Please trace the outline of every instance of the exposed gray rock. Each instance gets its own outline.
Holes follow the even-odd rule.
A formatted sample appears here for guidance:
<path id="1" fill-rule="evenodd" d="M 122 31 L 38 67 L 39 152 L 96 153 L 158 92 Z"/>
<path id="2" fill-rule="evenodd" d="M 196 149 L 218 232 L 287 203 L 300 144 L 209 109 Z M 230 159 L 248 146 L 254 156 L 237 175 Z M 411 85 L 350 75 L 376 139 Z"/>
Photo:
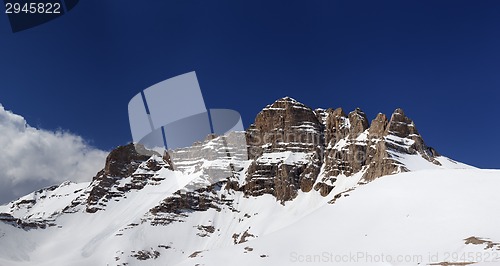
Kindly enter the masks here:
<path id="1" fill-rule="evenodd" d="M 385 114 L 379 113 L 374 120 L 373 120 L 369 129 L 369 132 L 370 136 L 375 137 L 383 137 L 385 134 L 388 123 L 388 120 Z"/>
<path id="2" fill-rule="evenodd" d="M 324 144 L 322 123 L 318 119 L 317 114 L 310 108 L 289 97 L 285 97 L 264 108 L 257 116 L 254 122 L 247 131 L 247 142 L 249 146 L 250 158 L 253 160 L 248 170 L 244 190 L 247 195 L 257 196 L 266 193 L 273 194 L 279 200 L 283 202 L 295 198 L 299 190 L 310 191 L 319 173 L 321 164 Z M 285 162 L 263 162 L 258 159 L 267 153 L 284 152 L 286 151 L 308 153 L 312 156 L 308 162 L 289 164 Z"/>
<path id="3" fill-rule="evenodd" d="M 109 199 L 122 197 L 124 193 L 132 189 L 142 189 L 148 182 L 155 181 L 152 174 L 132 174 L 144 161 L 146 169 L 152 173 L 163 167 L 178 170 L 188 169 L 203 170 L 203 175 L 210 181 L 210 176 L 215 175 L 224 177 L 213 181 L 227 191 L 242 191 L 248 196 L 258 196 L 264 194 L 272 194 L 281 202 L 292 200 L 298 195 L 299 191 L 308 192 L 314 189 L 325 197 L 335 188 L 339 175 L 348 177 L 361 172 L 363 182 L 370 181 L 382 176 L 408 170 L 395 154 L 418 154 L 430 162 L 439 164 L 434 158 L 439 155 L 435 150 L 426 146 L 413 121 L 399 108 L 394 111 L 389 122 L 385 114 L 378 114 L 370 124 L 365 113 L 359 107 L 347 115 L 342 108 L 314 110 L 291 98 L 285 97 L 267 106 L 257 115 L 254 123 L 250 126 L 245 134 L 248 146 L 250 163 L 245 174 L 242 167 L 232 163 L 230 168 L 203 168 L 201 159 L 212 160 L 227 157 L 223 139 L 216 136 L 208 136 L 206 141 L 180 150 L 173 157 L 165 152 L 162 161 L 148 159 L 147 151 L 137 152 L 133 144 L 117 148 L 111 152 L 106 161 L 106 166 L 93 180 L 86 203 L 88 212 L 94 212 L 104 207 Z M 168 213 L 166 220 L 181 219 L 184 210 L 201 211 L 226 204 L 222 198 L 206 191 L 201 187 L 188 187 L 189 193 L 177 193 L 152 210 L 153 214 Z M 118 186 L 118 180 L 132 175 L 132 182 Z M 304 158 L 291 160 L 285 158 L 290 153 L 299 154 Z M 208 141 L 212 142 L 211 149 L 204 149 L 203 145 Z M 244 175 L 244 183 L 239 182 L 235 175 Z M 322 180 L 317 180 L 322 168 L 324 172 Z M 237 154 L 238 159 L 245 160 L 243 154 Z M 177 161 L 180 168 L 174 167 Z M 278 158 L 281 153 L 284 158 Z"/>
<path id="4" fill-rule="evenodd" d="M 266 107 L 259 113 L 247 132 L 247 138 L 252 161 L 246 175 L 246 184 L 243 189 L 246 194 L 256 196 L 266 193 L 273 195 L 282 202 L 293 199 L 300 190 L 307 192 L 313 188 L 325 196 L 333 189 L 339 175 L 351 176 L 362 171 L 364 181 L 370 181 L 379 177 L 409 170 L 394 155 L 395 153 L 412 154 L 419 154 L 428 161 L 439 164 L 434 158 L 439 155 L 433 149 L 426 146 L 413 121 L 405 115 L 402 109 L 396 109 L 389 122 L 385 114 L 378 114 L 370 125 L 365 113 L 358 108 L 346 115 L 342 108 L 324 110 L 320 109 L 313 110 L 289 97 L 285 97 Z M 310 159 L 304 162 L 291 164 L 277 161 L 272 162 L 261 160 L 268 154 L 285 151 L 311 153 Z M 324 169 L 324 177 L 317 183 L 317 178 L 322 165 Z"/>
<path id="5" fill-rule="evenodd" d="M 350 124 L 350 132 L 349 136 L 351 139 L 356 138 L 367 129 L 368 129 L 369 124 L 365 114 L 360 108 L 356 108 L 355 110 L 351 112 L 348 116 Z"/>
<path id="6" fill-rule="evenodd" d="M 134 189 L 142 189 L 151 178 L 153 178 L 153 173 L 132 175 L 142 163 L 146 161 L 145 169 L 152 172 L 160 170 L 162 167 L 171 168 L 168 161 L 168 156 L 164 156 L 162 163 L 151 158 L 152 155 L 160 156 L 157 152 L 148 151 L 141 145 L 131 143 L 124 146 L 120 146 L 110 152 L 106 159 L 106 163 L 104 169 L 98 172 L 94 178 L 90 186 L 89 194 L 86 200 L 86 211 L 90 213 L 96 212 L 106 206 L 105 202 L 109 201 L 110 199 L 123 197 L 124 192 Z M 118 187 L 118 181 L 129 176 L 133 176 L 131 182 L 122 187 Z M 116 186 L 116 190 L 111 189 Z"/>

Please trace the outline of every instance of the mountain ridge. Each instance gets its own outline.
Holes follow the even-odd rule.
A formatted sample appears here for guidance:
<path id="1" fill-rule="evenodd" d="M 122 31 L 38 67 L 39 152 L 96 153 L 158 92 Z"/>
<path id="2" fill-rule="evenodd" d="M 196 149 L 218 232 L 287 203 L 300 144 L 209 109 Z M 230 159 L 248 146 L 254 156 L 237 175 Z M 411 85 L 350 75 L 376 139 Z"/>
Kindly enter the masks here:
<path id="1" fill-rule="evenodd" d="M 312 109 L 289 97 L 284 97 L 267 106 L 257 115 L 254 123 L 243 133 L 247 143 L 248 158 L 239 153 L 227 156 L 224 137 L 213 136 L 190 147 L 179 149 L 174 157 L 146 151 L 139 145 L 130 144 L 116 148 L 108 155 L 104 169 L 98 172 L 91 182 L 80 184 L 68 182 L 32 193 L 0 208 L 0 236 L 21 247 L 11 253 L 0 253 L 0 260 L 19 261 L 19 265 L 32 262 L 46 263 L 48 253 L 61 263 L 80 265 L 105 262 L 113 265 L 150 264 L 165 262 L 169 265 L 195 258 L 208 251 L 246 243 L 295 224 L 317 209 L 335 205 L 338 200 L 349 196 L 352 191 L 384 176 L 431 169 L 472 169 L 472 167 L 450 160 L 426 145 L 412 121 L 398 107 L 389 119 L 381 113 L 370 123 L 364 113 L 358 108 L 346 115 L 342 109 Z M 57 243 L 45 247 L 43 237 L 59 236 Z M 68 249 L 66 256 L 58 256 L 57 247 Z M 32 244 L 20 242 L 20 235 L 34 240 Z M 212 175 L 221 175 L 225 178 L 214 179 Z M 206 148 L 212 151 L 207 158 Z"/>
<path id="2" fill-rule="evenodd" d="M 332 109 L 319 109 L 313 110 L 292 98 L 284 97 L 265 107 L 257 116 L 254 122 L 247 131 L 247 139 L 254 158 L 260 156 L 265 152 L 271 153 L 282 151 L 287 144 L 286 150 L 312 152 L 317 161 L 312 164 L 308 164 L 297 181 L 278 185 L 277 198 L 284 201 L 289 200 L 296 194 L 297 187 L 306 192 L 312 189 L 319 190 L 322 195 L 327 195 L 333 187 L 330 183 L 334 182 L 335 177 L 343 174 L 348 176 L 364 170 L 363 179 L 369 181 L 384 175 L 408 171 L 399 161 L 391 156 L 391 151 L 396 151 L 408 154 L 418 154 L 431 163 L 439 165 L 440 161 L 434 160 L 440 155 L 432 148 L 427 146 L 418 132 L 412 120 L 408 118 L 400 108 L 396 109 L 388 121 L 385 115 L 379 114 L 370 124 L 363 110 L 358 108 L 346 115 L 342 108 Z M 266 172 L 265 166 L 260 166 L 257 161 L 250 166 L 249 182 L 253 173 Z M 322 164 L 326 165 L 325 176 L 320 183 L 315 182 Z M 267 174 L 272 178 L 278 174 L 276 170 L 267 170 Z M 273 188 L 272 181 L 262 185 L 266 188 Z M 297 145 L 292 144 L 296 139 L 300 139 Z M 283 142 L 284 137 L 289 140 Z M 252 190 L 255 186 L 248 186 Z"/>

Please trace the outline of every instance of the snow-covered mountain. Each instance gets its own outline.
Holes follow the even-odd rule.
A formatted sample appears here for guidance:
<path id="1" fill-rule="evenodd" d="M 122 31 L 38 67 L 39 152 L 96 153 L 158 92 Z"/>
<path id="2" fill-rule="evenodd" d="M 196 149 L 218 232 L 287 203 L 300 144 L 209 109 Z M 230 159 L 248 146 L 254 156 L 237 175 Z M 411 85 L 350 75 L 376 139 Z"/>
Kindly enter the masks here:
<path id="1" fill-rule="evenodd" d="M 66 183 L 40 190 L 0 207 L 0 265 L 301 265 L 345 264 L 350 265 L 465 265 L 469 262 L 482 263 L 495 262 L 500 266 L 500 215 L 497 210 L 500 206 L 500 171 L 479 169 L 448 159 L 426 145 L 413 122 L 398 108 L 389 119 L 381 113 L 370 123 L 362 111 L 357 109 L 346 115 L 342 109 L 314 110 L 293 99 L 285 97 L 264 108 L 246 132 L 234 133 L 246 136 L 249 156 L 207 157 L 203 150 L 224 151 L 224 138 L 213 136 L 195 146 L 178 150 L 179 157 L 139 152 L 134 144 L 118 147 L 107 156 L 105 168 L 88 183 Z M 212 180 L 214 173 L 226 175 L 224 179 Z M 228 163 L 232 166 L 230 171 L 220 166 Z"/>

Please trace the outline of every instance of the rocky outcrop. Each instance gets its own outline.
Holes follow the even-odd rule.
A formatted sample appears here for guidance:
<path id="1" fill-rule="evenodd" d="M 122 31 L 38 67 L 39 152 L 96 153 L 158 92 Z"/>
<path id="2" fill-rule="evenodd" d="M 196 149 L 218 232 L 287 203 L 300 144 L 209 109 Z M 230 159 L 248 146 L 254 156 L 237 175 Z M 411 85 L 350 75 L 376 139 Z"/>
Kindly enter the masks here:
<path id="1" fill-rule="evenodd" d="M 322 158 L 322 151 L 324 144 L 323 133 L 323 125 L 318 119 L 317 115 L 313 110 L 291 98 L 285 97 L 264 108 L 257 116 L 254 122 L 247 131 L 247 140 L 250 157 L 253 161 L 248 169 L 244 190 L 247 195 L 257 196 L 266 193 L 273 194 L 279 201 L 286 201 L 294 198 L 299 190 L 307 192 L 311 190 L 320 170 Z M 299 158 L 309 158 L 303 161 Z"/>
<path id="2" fill-rule="evenodd" d="M 45 229 L 49 227 L 56 226 L 56 225 L 53 220 L 49 220 L 37 219 L 33 220 L 17 218 L 12 215 L 8 213 L 0 213 L 0 222 L 2 222 L 25 230 L 40 229 Z"/>
<path id="3" fill-rule="evenodd" d="M 435 158 L 440 154 L 425 144 L 414 123 L 400 108 L 396 109 L 389 120 L 384 114 L 378 114 L 370 123 L 365 113 L 359 107 L 347 115 L 342 108 L 314 110 L 291 98 L 285 97 L 264 108 L 256 117 L 255 121 L 242 137 L 246 138 L 249 159 L 239 151 L 229 156 L 225 138 L 210 135 L 204 142 L 196 143 L 191 147 L 180 149 L 173 153 L 165 153 L 163 157 L 140 146 L 130 144 L 113 150 L 107 158 L 105 168 L 97 174 L 88 190 L 88 196 L 85 201 L 87 212 L 95 212 L 104 208 L 109 200 L 123 197 L 124 193 L 133 189 L 140 190 L 149 183 L 162 180 L 155 180 L 154 173 L 163 168 L 191 173 L 202 171 L 201 176 L 206 180 L 199 183 L 188 184 L 187 188 L 190 192 L 184 194 L 178 193 L 154 209 L 152 213 L 168 213 L 175 216 L 182 216 L 182 209 L 201 211 L 223 204 L 224 200 L 203 192 L 208 184 L 224 184 L 223 188 L 229 193 L 233 191 L 240 191 L 249 196 L 259 196 L 263 194 L 270 194 L 283 203 L 294 199 L 300 191 L 305 192 L 316 190 L 323 196 L 327 196 L 336 186 L 339 178 L 348 178 L 356 174 L 362 175 L 361 182 L 367 182 L 382 176 L 407 171 L 406 167 L 399 159 L 398 154 L 419 155 L 430 162 L 440 164 Z M 229 162 L 230 168 L 217 164 L 204 164 L 219 159 Z M 131 177 L 131 182 L 117 182 L 126 177 Z M 321 180 L 317 179 L 322 170 Z"/>
<path id="4" fill-rule="evenodd" d="M 348 177 L 359 172 L 363 172 L 363 180 L 369 181 L 382 176 L 409 170 L 396 158 L 395 153 L 410 154 L 418 154 L 430 162 L 440 164 L 434 158 L 439 155 L 435 150 L 426 146 L 413 121 L 404 114 L 403 110 L 399 108 L 394 111 L 389 122 L 384 114 L 379 113 L 373 121 L 369 124 L 365 114 L 358 108 L 349 114 L 347 120 L 344 113 L 339 111 L 328 113 L 325 126 L 326 145 L 324 166 L 325 170 L 325 177 L 314 187 L 323 195 L 333 188 L 337 176 L 343 175 Z"/>
<path id="5" fill-rule="evenodd" d="M 382 137 L 387 134 L 386 133 L 386 129 L 388 124 L 388 120 L 385 114 L 379 113 L 374 120 L 373 120 L 369 129 L 369 135 L 378 138 Z"/>
<path id="6" fill-rule="evenodd" d="M 173 222 L 183 222 L 188 213 L 200 211 L 206 211 L 209 209 L 214 209 L 220 212 L 223 206 L 227 207 L 230 211 L 237 212 L 233 205 L 233 200 L 226 198 L 226 195 L 222 193 L 218 193 L 226 183 L 226 181 L 221 181 L 204 188 L 202 188 L 191 191 L 180 190 L 176 192 L 171 196 L 166 198 L 158 205 L 150 210 L 148 216 L 144 218 L 142 222 L 148 222 L 154 225 L 167 225 Z"/>
<path id="7" fill-rule="evenodd" d="M 350 113 L 349 113 L 348 117 L 350 125 L 350 130 L 349 135 L 350 139 L 355 139 L 367 129 L 369 125 L 368 120 L 365 114 L 360 108 L 356 108 L 355 110 Z"/>
<path id="8" fill-rule="evenodd" d="M 271 105 L 266 106 L 256 117 L 254 123 L 247 129 L 247 142 L 249 145 L 250 159 L 258 158 L 262 153 L 267 152 L 295 151 L 300 152 L 314 152 L 318 150 L 317 146 L 322 144 L 321 134 L 322 126 L 316 115 L 312 109 L 297 101 L 289 97 L 285 97 L 276 101 Z"/>
<path id="9" fill-rule="evenodd" d="M 349 133 L 349 128 L 350 128 L 347 116 L 344 112 L 342 108 L 338 108 L 334 110 L 332 109 L 328 109 L 325 114 L 324 126 L 324 130 L 325 142 L 328 146 L 328 143 L 337 143 L 341 139 L 345 138 Z"/>
<path id="10" fill-rule="evenodd" d="M 120 146 L 115 149 L 107 156 L 103 174 L 110 177 L 125 177 L 129 176 L 137 169 L 140 164 L 150 158 L 155 152 L 150 151 L 146 151 L 143 146 L 130 143 L 130 144 L 124 146 Z M 138 151 L 137 152 L 136 148 L 137 147 L 142 150 Z"/>
<path id="11" fill-rule="evenodd" d="M 148 181 L 153 180 L 154 173 L 164 167 L 171 169 L 168 156 L 163 156 L 162 160 L 156 152 L 146 150 L 142 145 L 135 145 L 131 143 L 127 145 L 118 147 L 109 153 L 106 159 L 105 168 L 98 172 L 91 183 L 86 201 L 87 206 L 85 211 L 92 213 L 102 209 L 110 199 L 123 197 L 124 193 L 132 189 L 141 189 L 146 185 Z M 131 182 L 126 183 L 122 186 L 118 186 L 118 180 L 131 176 Z M 142 164 L 144 173 L 134 173 Z"/>
<path id="12" fill-rule="evenodd" d="M 256 117 L 255 121 L 247 130 L 245 136 L 248 147 L 249 164 L 245 173 L 243 171 L 246 159 L 243 153 L 226 154 L 225 139 L 215 136 L 209 136 L 205 141 L 172 153 L 166 153 L 161 160 L 157 157 L 153 160 L 149 158 L 151 154 L 144 150 L 138 152 L 133 144 L 116 148 L 107 158 L 105 168 L 94 178 L 87 200 L 87 212 L 94 212 L 104 207 L 109 199 L 121 197 L 124 192 L 133 189 L 142 189 L 153 177 L 153 173 L 164 167 L 190 173 L 202 171 L 202 175 L 210 184 L 224 182 L 224 189 L 228 191 L 242 191 L 248 196 L 258 196 L 264 194 L 270 194 L 283 203 L 295 198 L 300 191 L 308 192 L 314 189 L 324 196 L 328 195 L 335 187 L 340 177 L 347 178 L 359 173 L 362 177 L 362 182 L 367 182 L 383 176 L 408 170 L 398 157 L 398 154 L 419 155 L 430 162 L 440 164 L 434 158 L 439 156 L 435 150 L 427 146 L 418 132 L 414 123 L 400 108 L 396 109 L 389 120 L 384 114 L 378 114 L 370 123 L 365 113 L 359 107 L 347 115 L 342 108 L 314 110 L 291 98 L 285 97 L 264 108 Z M 179 209 L 203 210 L 216 207 L 207 201 L 221 201 L 196 192 L 201 198 L 197 200 L 195 196 L 188 194 L 178 194 L 159 206 L 153 213 L 162 213 L 169 209 L 175 210 L 170 214 L 181 215 Z M 207 167 L 204 162 L 220 159 L 231 160 L 230 167 L 214 166 Z M 203 182 L 186 186 L 193 193 L 206 186 Z M 129 175 L 133 181 L 119 187 L 117 181 Z M 140 164 L 146 171 L 135 173 Z M 323 171 L 321 180 L 317 180 L 321 170 Z"/>
<path id="13" fill-rule="evenodd" d="M 365 113 L 359 107 L 347 115 L 342 108 L 324 110 L 320 109 L 313 110 L 291 98 L 285 97 L 266 107 L 258 114 L 254 122 L 247 131 L 247 140 L 252 162 L 247 172 L 246 183 L 243 189 L 247 195 L 257 196 L 266 193 L 274 195 L 281 202 L 293 199 L 300 191 L 309 192 L 313 187 L 322 195 L 327 195 L 332 191 L 339 176 L 350 176 L 362 172 L 364 181 L 370 181 L 381 176 L 409 170 L 397 159 L 396 153 L 409 154 L 418 154 L 430 162 L 440 164 L 434 158 L 439 155 L 434 149 L 427 147 L 412 120 L 405 115 L 402 109 L 396 109 L 389 120 L 384 114 L 380 114 L 370 123 Z M 316 180 L 322 166 L 324 170 L 323 180 Z M 302 160 L 289 159 L 305 154 L 308 159 Z M 291 154 L 284 155 L 284 151 Z"/>
<path id="14" fill-rule="evenodd" d="M 391 135 L 396 136 L 400 138 L 409 139 L 415 142 L 405 150 L 400 152 L 412 154 L 420 153 L 424 158 L 436 164 L 440 163 L 432 159 L 439 155 L 433 148 L 427 147 L 422 138 L 418 132 L 416 127 L 413 121 L 405 115 L 403 110 L 401 108 L 397 108 L 393 113 L 386 129 L 386 136 Z"/>

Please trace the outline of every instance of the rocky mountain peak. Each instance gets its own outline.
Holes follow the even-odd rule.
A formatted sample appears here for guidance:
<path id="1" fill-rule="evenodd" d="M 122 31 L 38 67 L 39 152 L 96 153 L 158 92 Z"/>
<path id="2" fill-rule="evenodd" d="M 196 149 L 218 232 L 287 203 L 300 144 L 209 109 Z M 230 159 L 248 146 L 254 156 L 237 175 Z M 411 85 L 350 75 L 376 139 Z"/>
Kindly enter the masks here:
<path id="1" fill-rule="evenodd" d="M 276 100 L 276 101 L 271 104 L 266 106 L 263 110 L 265 110 L 269 108 L 284 108 L 286 109 L 293 108 L 293 106 L 295 106 L 302 107 L 311 109 L 302 103 L 300 102 L 299 102 L 293 98 L 287 96 L 282 98 Z"/>
<path id="2" fill-rule="evenodd" d="M 334 110 L 330 108 L 326 112 L 326 117 L 324 120 L 324 128 L 325 143 L 334 143 L 339 140 L 343 138 L 348 134 L 350 125 L 348 118 L 343 109 L 339 107 Z"/>
<path id="3" fill-rule="evenodd" d="M 372 136 L 377 137 L 381 137 L 385 135 L 386 127 L 387 129 L 388 120 L 385 114 L 379 113 L 373 121 L 372 119 L 371 125 L 369 129 L 369 134 Z"/>
<path id="4" fill-rule="evenodd" d="M 120 146 L 110 152 L 106 159 L 105 167 L 104 172 L 107 176 L 114 177 L 125 177 L 129 176 L 136 170 L 140 163 L 147 160 L 154 154 L 159 155 L 155 152 L 147 150 L 141 145 L 135 145 L 132 143 L 124 146 Z"/>
<path id="5" fill-rule="evenodd" d="M 393 113 L 394 114 L 398 115 L 405 116 L 405 114 L 403 110 L 403 109 L 398 107 L 398 109 L 397 107 Z"/>
<path id="6" fill-rule="evenodd" d="M 322 125 L 312 109 L 297 101 L 289 97 L 284 97 L 267 106 L 256 116 L 254 124 L 251 125 L 247 131 L 247 140 L 251 149 L 251 156 L 258 156 L 264 151 L 284 151 L 288 149 L 314 149 L 314 140 L 309 133 L 320 132 Z"/>
<path id="7" fill-rule="evenodd" d="M 265 107 L 257 116 L 254 122 L 247 131 L 247 142 L 249 146 L 250 158 L 254 159 L 248 168 L 245 189 L 246 193 L 250 195 L 260 195 L 264 193 L 274 194 L 278 200 L 284 201 L 292 199 L 296 196 L 299 189 L 309 191 L 312 187 L 314 181 L 319 172 L 319 164 L 323 142 L 323 125 L 318 118 L 317 114 L 310 108 L 299 102 L 289 97 L 284 97 Z M 289 158 L 290 152 L 302 155 L 299 156 L 305 164 L 294 164 L 296 158 Z M 307 154 L 308 158 L 303 158 Z"/>
<path id="8" fill-rule="evenodd" d="M 123 191 L 127 191 L 131 189 L 142 189 L 154 174 L 135 174 L 136 170 L 142 166 L 144 172 L 155 172 L 163 168 L 172 169 L 170 159 L 167 155 L 161 156 L 157 152 L 148 150 L 143 145 L 131 143 L 123 146 L 119 146 L 110 152 L 106 159 L 105 167 L 94 177 L 89 188 L 89 195 L 86 200 L 86 212 L 93 213 L 101 209 L 109 199 L 123 197 Z M 118 187 L 119 180 L 127 178 L 132 177 L 131 184 L 125 184 L 123 188 Z M 113 192 L 114 188 L 118 190 Z"/>
<path id="9" fill-rule="evenodd" d="M 412 120 L 406 116 L 404 112 L 401 108 L 397 108 L 392 115 L 387 128 L 387 134 L 392 134 L 403 138 L 407 137 L 411 135 L 418 135 L 418 132 Z"/>
<path id="10" fill-rule="evenodd" d="M 369 127 L 369 123 L 365 113 L 359 108 L 356 108 L 354 111 L 350 112 L 348 116 L 350 124 L 350 138 L 355 138 L 357 137 Z"/>
<path id="11" fill-rule="evenodd" d="M 434 158 L 438 154 L 432 149 L 427 147 L 419 134 L 412 120 L 406 116 L 401 108 L 396 109 L 389 120 L 384 114 L 378 114 L 370 125 L 367 115 L 358 107 L 347 115 L 342 108 L 314 110 L 291 98 L 285 97 L 265 107 L 257 116 L 254 123 L 248 128 L 247 135 L 249 149 L 254 151 L 251 157 L 253 160 L 248 170 L 245 189 L 250 195 L 259 195 L 263 193 L 273 194 L 281 201 L 292 200 L 297 194 L 297 190 L 309 191 L 315 182 L 314 189 L 326 196 L 334 187 L 339 176 L 350 176 L 361 173 L 366 182 L 382 176 L 408 170 L 395 153 L 414 155 L 419 153 L 427 162 L 438 163 Z M 316 180 L 323 166 L 324 174 L 321 181 Z M 307 158 L 302 160 L 290 159 L 289 156 Z M 280 154 L 285 152 L 292 152 L 288 155 Z"/>
<path id="12" fill-rule="evenodd" d="M 330 108 L 331 109 L 327 109 L 330 110 L 331 115 L 337 117 L 347 117 L 347 116 L 344 111 L 342 107 L 339 107 L 334 110 Z"/>
<path id="13" fill-rule="evenodd" d="M 381 176 L 408 170 L 397 154 L 420 155 L 427 161 L 436 163 L 437 152 L 425 145 L 412 120 L 406 116 L 401 108 L 396 109 L 389 120 L 380 112 L 370 124 L 366 115 L 361 109 L 357 108 L 348 114 L 341 108 L 318 109 L 314 110 L 290 97 L 284 97 L 267 106 L 256 116 L 255 121 L 245 132 L 250 157 L 245 172 L 238 173 L 242 180 L 234 179 L 234 173 L 228 173 L 228 178 L 233 174 L 233 179 L 228 179 L 228 189 L 241 191 L 250 196 L 258 196 L 264 194 L 272 194 L 280 202 L 292 200 L 298 195 L 299 191 L 308 192 L 314 189 L 324 196 L 328 195 L 335 187 L 339 178 L 346 178 L 357 174 L 361 175 L 361 180 L 370 181 Z M 103 200 L 117 196 L 115 190 L 141 189 L 158 169 L 164 168 L 173 169 L 169 158 L 152 152 L 148 153 L 141 146 L 129 144 L 113 150 L 107 158 L 105 167 L 94 179 L 87 202 L 87 212 L 94 212 L 99 210 Z M 181 158 L 180 165 L 187 165 L 195 171 L 201 170 L 206 174 L 218 169 L 205 169 L 203 164 L 192 164 L 203 157 L 201 153 L 194 157 Z M 119 180 L 128 176 L 132 176 L 132 184 L 123 188 L 112 188 L 122 184 Z M 139 167 L 143 168 L 142 172 L 151 174 L 134 174 Z M 205 142 L 216 142 L 216 137 L 212 136 Z M 203 158 L 208 161 L 217 158 Z"/>
<path id="14" fill-rule="evenodd" d="M 287 102 L 296 103 L 303 104 L 298 102 L 298 101 L 291 97 L 287 96 L 284 97 L 279 99 L 274 102 Z"/>

